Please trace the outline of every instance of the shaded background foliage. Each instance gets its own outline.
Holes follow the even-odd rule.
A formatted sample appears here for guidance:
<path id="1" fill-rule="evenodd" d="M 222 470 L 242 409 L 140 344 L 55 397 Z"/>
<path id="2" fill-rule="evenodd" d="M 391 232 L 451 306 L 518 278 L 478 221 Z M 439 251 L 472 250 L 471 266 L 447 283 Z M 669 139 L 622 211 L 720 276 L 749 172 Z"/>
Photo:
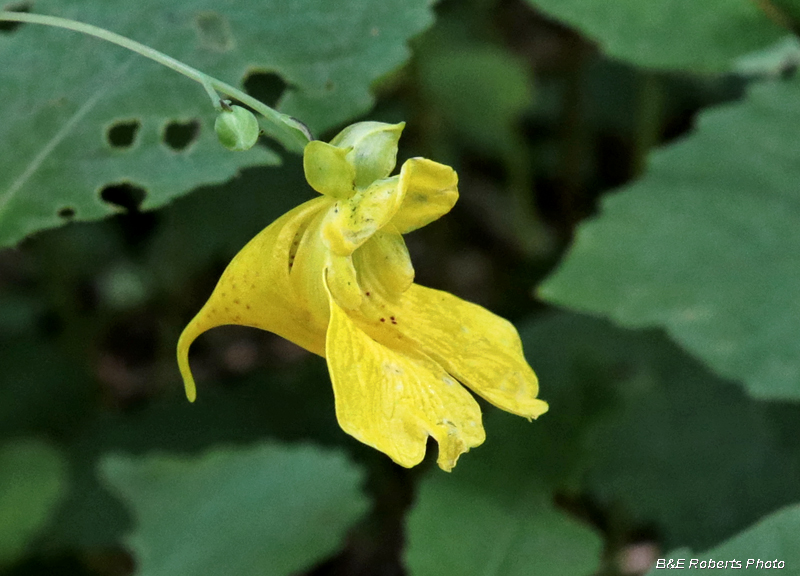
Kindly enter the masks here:
<path id="1" fill-rule="evenodd" d="M 69 16 L 131 36 L 195 65 L 304 120 L 324 139 L 358 118 L 407 123 L 400 156 L 425 156 L 455 166 L 462 198 L 449 216 L 407 237 L 419 281 L 484 305 L 514 321 L 552 410 L 534 424 L 484 406 L 488 439 L 447 476 L 430 463 L 408 471 L 344 434 L 337 426 L 325 362 L 272 335 L 236 327 L 217 328 L 198 341 L 191 357 L 200 388 L 196 405 L 185 402 L 174 357 L 177 335 L 207 297 L 228 261 L 246 241 L 280 214 L 314 195 L 304 181 L 299 158 L 267 140 L 249 154 L 232 154 L 214 143 L 206 95 L 182 78 L 87 37 L 31 25 L 0 24 L 0 240 L 9 247 L 0 252 L 0 574 L 231 574 L 381 575 L 516 574 L 574 575 L 644 573 L 658 555 L 779 558 L 800 575 L 800 445 L 800 359 L 798 347 L 799 98 L 796 0 L 645 3 L 631 0 L 527 0 L 415 1 L 181 2 L 168 5 L 38 0 L 6 8 Z"/>

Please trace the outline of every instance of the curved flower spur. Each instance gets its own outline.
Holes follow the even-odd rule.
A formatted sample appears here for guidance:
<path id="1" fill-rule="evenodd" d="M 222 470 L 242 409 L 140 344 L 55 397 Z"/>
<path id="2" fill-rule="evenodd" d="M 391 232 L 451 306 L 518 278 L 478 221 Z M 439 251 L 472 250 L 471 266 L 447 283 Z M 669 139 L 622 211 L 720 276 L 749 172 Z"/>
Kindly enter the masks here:
<path id="1" fill-rule="evenodd" d="M 385 453 L 401 466 L 412 467 L 423 460 L 428 435 L 439 443 L 438 466 L 449 472 L 461 454 L 485 441 L 480 408 L 465 386 L 502 409 L 532 419 L 546 412 L 549 406 L 538 398 L 537 378 L 525 360 L 519 336 L 512 324 L 483 308 L 447 293 L 413 284 L 414 270 L 402 236 L 448 213 L 458 198 L 456 173 L 449 167 L 420 157 L 404 162 L 398 175 L 389 177 L 396 164 L 397 144 L 404 125 L 362 121 L 345 129 L 330 142 L 312 141 L 303 150 L 306 181 L 322 196 L 304 203 L 276 220 L 247 244 L 227 267 L 209 300 L 181 334 L 177 352 L 188 398 L 193 402 L 196 392 L 188 361 L 189 345 L 209 328 L 227 324 L 250 326 L 273 332 L 326 359 L 334 389 L 337 419 L 345 432 Z"/>

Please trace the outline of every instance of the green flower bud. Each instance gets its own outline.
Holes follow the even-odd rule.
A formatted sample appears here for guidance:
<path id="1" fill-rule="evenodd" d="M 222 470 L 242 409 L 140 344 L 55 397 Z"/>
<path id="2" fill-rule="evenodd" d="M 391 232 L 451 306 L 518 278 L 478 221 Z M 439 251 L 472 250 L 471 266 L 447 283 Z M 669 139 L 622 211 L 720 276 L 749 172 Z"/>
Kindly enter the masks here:
<path id="1" fill-rule="evenodd" d="M 260 133 L 258 122 L 253 113 L 246 109 L 236 105 L 232 105 L 229 110 L 224 110 L 220 113 L 215 122 L 215 130 L 221 144 L 232 151 L 241 151 L 251 149 L 255 144 Z"/>

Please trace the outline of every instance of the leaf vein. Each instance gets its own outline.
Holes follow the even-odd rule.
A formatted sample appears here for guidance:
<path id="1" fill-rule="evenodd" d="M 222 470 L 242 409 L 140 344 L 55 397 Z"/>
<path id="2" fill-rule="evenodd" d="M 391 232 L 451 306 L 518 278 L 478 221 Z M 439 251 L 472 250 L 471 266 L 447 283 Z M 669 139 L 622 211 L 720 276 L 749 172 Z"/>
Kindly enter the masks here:
<path id="1" fill-rule="evenodd" d="M 127 69 L 135 58 L 131 56 L 119 69 L 117 73 L 112 75 L 68 120 L 53 136 L 28 165 L 20 175 L 0 198 L 0 216 L 2 216 L 12 198 L 18 193 L 30 178 L 41 166 L 53 151 L 85 116 L 89 113 L 105 94 L 108 90 Z"/>

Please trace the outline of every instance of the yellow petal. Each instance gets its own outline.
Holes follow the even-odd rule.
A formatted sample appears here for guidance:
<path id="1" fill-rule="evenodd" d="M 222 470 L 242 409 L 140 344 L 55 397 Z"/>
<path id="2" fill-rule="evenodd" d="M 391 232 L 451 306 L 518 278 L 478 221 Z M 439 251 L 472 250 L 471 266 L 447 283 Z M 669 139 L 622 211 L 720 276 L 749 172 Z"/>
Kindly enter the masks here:
<path id="1" fill-rule="evenodd" d="M 344 256 L 349 256 L 378 230 L 387 224 L 395 214 L 402 201 L 402 194 L 398 187 L 398 178 L 394 177 L 379 181 L 365 189 L 359 191 L 350 199 L 337 201 L 333 210 L 329 211 L 322 229 L 322 234 L 327 246 L 333 253 Z"/>
<path id="2" fill-rule="evenodd" d="M 324 320 L 326 326 L 329 313 L 328 295 L 322 281 L 323 271 L 331 267 L 331 259 L 337 256 L 330 253 L 323 239 L 321 230 L 327 218 L 327 214 L 336 203 L 332 202 L 312 217 L 307 229 L 301 238 L 290 274 L 290 280 L 291 288 L 296 298 L 300 299 L 303 306 L 310 310 L 313 317 Z M 339 290 L 342 286 L 338 279 L 343 278 L 346 286 L 347 278 L 347 271 L 343 262 L 338 262 L 337 267 L 341 274 L 337 276 L 337 297 L 350 301 L 348 297 Z"/>
<path id="3" fill-rule="evenodd" d="M 450 211 L 458 198 L 457 184 L 458 180 L 456 172 L 448 166 L 422 158 L 412 158 L 404 163 L 400 175 L 400 189 L 404 192 L 402 204 L 392 220 L 392 224 L 403 234 L 410 232 L 426 225 Z"/>
<path id="4" fill-rule="evenodd" d="M 349 310 L 355 310 L 360 307 L 362 300 L 361 290 L 357 279 L 356 270 L 351 256 L 339 256 L 331 254 L 329 258 L 328 266 L 326 267 L 328 284 L 332 295 L 339 305 Z"/>
<path id="5" fill-rule="evenodd" d="M 326 356 L 334 391 L 337 417 L 343 430 L 362 442 L 383 452 L 403 467 L 411 467 L 421 462 L 425 453 L 427 437 L 432 436 L 439 444 L 438 464 L 443 470 L 450 471 L 460 455 L 483 442 L 485 438 L 479 406 L 472 396 L 436 363 L 426 356 L 409 348 L 390 349 L 375 341 L 359 329 L 343 309 L 331 298 L 330 323 L 326 340 Z"/>
<path id="6" fill-rule="evenodd" d="M 313 189 L 320 193 L 339 199 L 348 198 L 354 194 L 355 167 L 345 159 L 350 150 L 336 147 L 321 141 L 311 141 L 305 146 L 303 158 L 304 171 L 306 179 Z"/>
<path id="7" fill-rule="evenodd" d="M 255 237 L 240 251 L 227 267 L 208 301 L 184 330 L 178 342 L 177 355 L 188 398 L 193 402 L 196 393 L 187 355 L 192 342 L 202 333 L 214 327 L 229 324 L 255 327 L 275 333 L 319 355 L 324 355 L 327 314 L 321 318 L 312 314 L 307 303 L 303 302 L 291 285 L 289 275 L 300 239 L 313 217 L 332 203 L 330 199 L 321 197 L 302 204 L 274 222 Z"/>
<path id="8" fill-rule="evenodd" d="M 353 257 L 357 267 L 363 276 L 369 277 L 366 282 L 372 284 L 377 283 L 383 286 L 392 293 L 401 293 L 408 289 L 414 281 L 415 272 L 405 243 L 401 234 L 391 224 L 378 231 L 363 245 L 355 252 Z"/>
<path id="9" fill-rule="evenodd" d="M 538 380 L 525 359 L 519 335 L 511 323 L 480 306 L 462 300 L 446 292 L 430 289 L 414 284 L 401 295 L 393 295 L 370 283 L 365 276 L 361 286 L 372 294 L 361 309 L 365 319 L 362 327 L 377 340 L 389 346 L 398 341 L 411 342 L 466 386 L 493 404 L 509 412 L 529 418 L 536 418 L 548 410 L 547 403 L 538 399 Z M 381 322 L 379 318 L 388 318 L 388 322 Z"/>

